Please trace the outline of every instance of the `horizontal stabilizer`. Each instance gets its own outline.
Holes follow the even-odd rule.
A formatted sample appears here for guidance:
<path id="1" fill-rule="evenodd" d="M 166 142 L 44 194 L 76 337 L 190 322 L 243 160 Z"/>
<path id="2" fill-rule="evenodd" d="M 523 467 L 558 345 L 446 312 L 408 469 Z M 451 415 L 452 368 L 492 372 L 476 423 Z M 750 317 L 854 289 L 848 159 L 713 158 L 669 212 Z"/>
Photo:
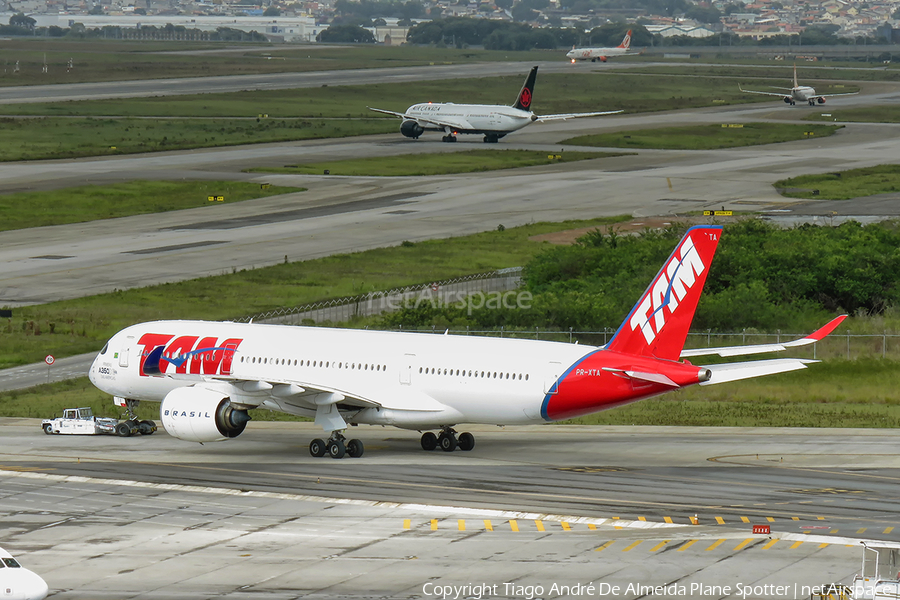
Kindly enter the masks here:
<path id="1" fill-rule="evenodd" d="M 711 365 L 704 366 L 711 372 L 710 380 L 699 383 L 701 386 L 710 385 L 787 372 L 806 368 L 807 364 L 819 362 L 815 360 L 784 358 L 780 359 Z"/>
<path id="2" fill-rule="evenodd" d="M 602 368 L 602 370 L 633 379 L 666 385 L 675 388 L 679 387 L 678 384 L 665 375 L 659 373 L 641 372 L 630 370 L 626 370 L 610 368 Z"/>

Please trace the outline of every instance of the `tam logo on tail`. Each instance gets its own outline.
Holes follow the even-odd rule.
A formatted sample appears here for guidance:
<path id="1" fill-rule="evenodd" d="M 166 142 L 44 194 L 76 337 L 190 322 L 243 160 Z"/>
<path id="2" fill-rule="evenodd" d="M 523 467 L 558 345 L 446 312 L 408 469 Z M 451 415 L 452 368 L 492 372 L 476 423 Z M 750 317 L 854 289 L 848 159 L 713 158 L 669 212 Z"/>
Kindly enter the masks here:
<path id="1" fill-rule="evenodd" d="M 692 321 L 721 233 L 721 226 L 695 226 L 688 231 L 616 333 L 606 348 L 618 352 L 674 360 L 678 359 Z"/>

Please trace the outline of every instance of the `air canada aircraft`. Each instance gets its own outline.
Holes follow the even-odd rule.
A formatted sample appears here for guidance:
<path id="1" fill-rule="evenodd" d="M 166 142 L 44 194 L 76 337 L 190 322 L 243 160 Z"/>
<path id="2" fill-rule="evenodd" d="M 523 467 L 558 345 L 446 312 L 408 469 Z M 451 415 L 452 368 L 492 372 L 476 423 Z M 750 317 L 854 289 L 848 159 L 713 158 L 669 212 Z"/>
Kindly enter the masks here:
<path id="1" fill-rule="evenodd" d="M 797 78 L 797 69 L 795 64 L 793 70 L 793 88 L 774 88 L 784 90 L 781 92 L 772 92 L 745 90 L 739 85 L 739 90 L 745 93 L 750 93 L 781 97 L 786 104 L 794 105 L 798 102 L 807 102 L 811 107 L 817 104 L 825 104 L 826 98 L 831 97 L 851 95 L 855 95 L 859 92 L 855 92 L 832 94 L 817 94 L 814 88 L 807 86 L 799 86 Z"/>
<path id="2" fill-rule="evenodd" d="M 444 131 L 443 142 L 455 142 L 458 134 L 483 134 L 484 143 L 497 143 L 499 139 L 536 121 L 563 120 L 580 117 L 589 117 L 620 113 L 622 110 L 601 112 L 560 114 L 539 116 L 534 114 L 531 110 L 534 88 L 538 68 L 536 65 L 530 72 L 513 106 L 442 103 L 422 103 L 411 106 L 403 113 L 368 107 L 370 110 L 399 117 L 402 121 L 399 131 L 406 137 L 417 139 L 426 131 Z"/>
<path id="3" fill-rule="evenodd" d="M 566 55 L 574 65 L 577 60 L 586 61 L 586 60 L 606 62 L 609 57 L 621 56 L 634 53 L 630 47 L 632 30 L 628 30 L 621 44 L 616 47 L 599 47 L 577 48 L 573 47 Z"/>
<path id="4" fill-rule="evenodd" d="M 547 341 L 204 321 L 158 321 L 129 326 L 113 336 L 94 360 L 88 375 L 96 387 L 117 397 L 116 402 L 161 401 L 161 418 L 168 433 L 185 441 L 208 442 L 238 437 L 250 421 L 248 409 L 261 408 L 310 417 L 330 436 L 312 440 L 309 447 L 312 456 L 362 456 L 363 442 L 343 436 L 348 425 L 373 424 L 422 431 L 421 445 L 424 450 L 473 450 L 476 438 L 469 432 L 458 434 L 454 427 L 463 423 L 514 425 L 563 420 L 608 409 L 692 385 L 711 385 L 805 368 L 812 360 L 787 358 L 697 366 L 682 358 L 716 354 L 725 357 L 776 351 L 817 342 L 833 331 L 846 316 L 838 317 L 809 336 L 788 343 L 682 350 L 723 228 L 717 226 L 695 226 L 687 232 L 609 342 L 601 347 Z"/>
<path id="5" fill-rule="evenodd" d="M 47 583 L 37 574 L 23 567 L 19 563 L 11 554 L 0 548 L 0 597 L 4 600 L 41 600 L 46 597 L 49 591 Z"/>

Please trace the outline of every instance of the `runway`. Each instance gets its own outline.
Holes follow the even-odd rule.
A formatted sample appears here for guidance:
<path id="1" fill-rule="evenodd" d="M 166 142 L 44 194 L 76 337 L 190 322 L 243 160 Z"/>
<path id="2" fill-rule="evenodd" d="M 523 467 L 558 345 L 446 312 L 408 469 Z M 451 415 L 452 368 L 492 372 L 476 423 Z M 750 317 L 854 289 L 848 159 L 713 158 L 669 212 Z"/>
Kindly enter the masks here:
<path id="1" fill-rule="evenodd" d="M 45 572 L 58 598 L 156 598 L 270 595 L 274 597 L 432 597 L 421 590 L 426 582 L 551 585 L 584 582 L 667 584 L 674 582 L 804 584 L 814 585 L 847 577 L 857 569 L 859 539 L 900 546 L 900 515 L 894 498 L 900 465 L 889 431 L 547 426 L 473 429 L 479 442 L 471 453 L 426 453 L 418 448 L 418 433 L 365 427 L 354 433 L 366 442 L 367 452 L 361 459 L 312 459 L 304 447 L 317 428 L 311 424 L 255 423 L 237 440 L 203 446 L 177 441 L 164 433 L 138 438 L 44 436 L 35 420 L 0 419 L 0 510 L 4 545 L 28 557 L 28 566 Z M 752 524 L 769 524 L 771 535 L 752 535 Z M 498 592 L 490 597 L 526 597 Z"/>

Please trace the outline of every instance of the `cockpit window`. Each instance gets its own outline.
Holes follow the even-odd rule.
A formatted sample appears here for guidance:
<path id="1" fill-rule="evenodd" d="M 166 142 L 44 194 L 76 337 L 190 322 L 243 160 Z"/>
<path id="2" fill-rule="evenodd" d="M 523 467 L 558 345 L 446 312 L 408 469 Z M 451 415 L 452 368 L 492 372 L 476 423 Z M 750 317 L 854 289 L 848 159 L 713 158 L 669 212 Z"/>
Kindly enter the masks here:
<path id="1" fill-rule="evenodd" d="M 20 568 L 20 566 L 17 561 L 13 558 L 3 558 L 2 561 L 7 567 L 12 568 Z"/>
<path id="2" fill-rule="evenodd" d="M 101 355 L 105 355 L 108 349 L 109 343 L 107 342 L 104 346 L 100 352 Z"/>

